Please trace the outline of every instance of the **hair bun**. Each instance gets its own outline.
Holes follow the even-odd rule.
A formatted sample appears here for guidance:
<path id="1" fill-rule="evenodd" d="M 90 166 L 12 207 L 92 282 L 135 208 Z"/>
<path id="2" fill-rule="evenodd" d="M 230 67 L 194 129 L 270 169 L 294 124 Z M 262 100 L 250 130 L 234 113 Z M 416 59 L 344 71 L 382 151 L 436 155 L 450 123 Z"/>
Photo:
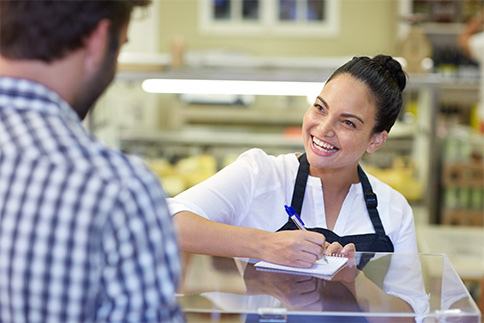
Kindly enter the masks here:
<path id="1" fill-rule="evenodd" d="M 389 71 L 393 78 L 396 82 L 401 91 L 403 91 L 406 85 L 406 75 L 403 70 L 401 64 L 390 56 L 384 55 L 377 55 L 372 59 L 377 63 L 381 65 L 384 68 Z"/>

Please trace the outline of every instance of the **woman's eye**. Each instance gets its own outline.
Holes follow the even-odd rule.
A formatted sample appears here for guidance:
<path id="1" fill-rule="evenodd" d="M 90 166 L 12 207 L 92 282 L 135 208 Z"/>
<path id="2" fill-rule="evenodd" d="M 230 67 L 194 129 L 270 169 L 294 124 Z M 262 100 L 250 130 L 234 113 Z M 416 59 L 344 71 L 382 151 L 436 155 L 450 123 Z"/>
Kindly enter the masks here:
<path id="1" fill-rule="evenodd" d="M 319 110 L 324 110 L 323 106 L 319 104 L 315 103 L 314 106 L 316 108 Z"/>
<path id="2" fill-rule="evenodd" d="M 345 120 L 344 123 L 354 128 L 356 128 L 356 125 L 352 122 L 348 120 Z"/>

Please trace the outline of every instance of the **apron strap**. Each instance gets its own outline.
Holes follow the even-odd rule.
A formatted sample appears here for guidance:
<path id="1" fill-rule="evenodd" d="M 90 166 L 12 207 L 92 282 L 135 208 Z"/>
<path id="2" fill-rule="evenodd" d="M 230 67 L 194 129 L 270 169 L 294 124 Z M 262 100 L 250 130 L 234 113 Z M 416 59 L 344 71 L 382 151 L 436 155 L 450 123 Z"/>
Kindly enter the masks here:
<path id="1" fill-rule="evenodd" d="M 386 234 L 382 224 L 377 208 L 378 203 L 376 194 L 373 191 L 370 183 L 366 174 L 362 169 L 360 165 L 358 165 L 358 173 L 360 181 L 362 185 L 364 197 L 368 212 L 374 228 L 376 232 L 386 236 Z"/>
<path id="2" fill-rule="evenodd" d="M 304 153 L 299 156 L 299 166 L 296 179 L 292 198 L 291 205 L 294 209 L 298 215 L 301 215 L 302 205 L 305 193 L 307 181 L 309 174 L 309 170 L 310 166 L 307 160 L 306 154 Z"/>
<path id="3" fill-rule="evenodd" d="M 358 174 L 362 187 L 365 201 L 369 215 L 376 233 L 386 235 L 377 208 L 378 203 L 376 195 L 373 191 L 367 176 L 359 164 L 358 167 Z M 302 205 L 305 193 L 307 181 L 309 174 L 309 170 L 310 166 L 305 153 L 303 153 L 298 159 L 300 163 L 297 174 L 292 198 L 291 205 L 297 213 L 301 216 Z"/>

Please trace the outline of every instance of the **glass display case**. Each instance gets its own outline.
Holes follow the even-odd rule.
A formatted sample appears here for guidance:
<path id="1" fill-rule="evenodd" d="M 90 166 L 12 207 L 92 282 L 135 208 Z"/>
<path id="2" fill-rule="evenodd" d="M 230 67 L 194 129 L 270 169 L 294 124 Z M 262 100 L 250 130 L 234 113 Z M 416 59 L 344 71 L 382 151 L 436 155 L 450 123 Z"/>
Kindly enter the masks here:
<path id="1" fill-rule="evenodd" d="M 481 314 L 475 303 L 445 255 L 441 254 L 410 254 L 356 253 L 356 257 L 348 261 L 347 265 L 330 278 L 323 279 L 289 272 L 277 272 L 258 269 L 253 265 L 259 260 L 251 259 L 229 258 L 190 254 L 186 256 L 184 278 L 177 296 L 187 317 L 188 322 L 320 322 L 366 322 L 370 321 L 391 322 L 411 321 L 416 322 L 480 322 Z"/>

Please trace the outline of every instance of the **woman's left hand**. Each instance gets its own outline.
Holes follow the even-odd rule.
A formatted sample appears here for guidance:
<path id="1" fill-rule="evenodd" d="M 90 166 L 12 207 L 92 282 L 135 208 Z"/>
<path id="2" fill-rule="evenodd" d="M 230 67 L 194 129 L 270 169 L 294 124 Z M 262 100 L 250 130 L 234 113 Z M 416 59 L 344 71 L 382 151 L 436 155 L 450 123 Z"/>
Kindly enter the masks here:
<path id="1" fill-rule="evenodd" d="M 332 280 L 337 281 L 349 283 L 351 286 L 354 282 L 354 280 L 357 275 L 359 271 L 356 267 L 355 258 L 356 246 L 352 243 L 347 244 L 343 247 L 339 242 L 333 242 L 326 247 L 325 255 L 330 256 L 339 256 L 348 258 L 347 264 L 334 276 Z"/>
<path id="2" fill-rule="evenodd" d="M 334 255 L 341 256 L 349 258 L 354 258 L 356 250 L 355 244 L 351 243 L 348 244 L 343 247 L 340 243 L 336 242 L 334 242 L 330 244 L 326 241 L 326 246 L 325 255 L 329 256 Z"/>

